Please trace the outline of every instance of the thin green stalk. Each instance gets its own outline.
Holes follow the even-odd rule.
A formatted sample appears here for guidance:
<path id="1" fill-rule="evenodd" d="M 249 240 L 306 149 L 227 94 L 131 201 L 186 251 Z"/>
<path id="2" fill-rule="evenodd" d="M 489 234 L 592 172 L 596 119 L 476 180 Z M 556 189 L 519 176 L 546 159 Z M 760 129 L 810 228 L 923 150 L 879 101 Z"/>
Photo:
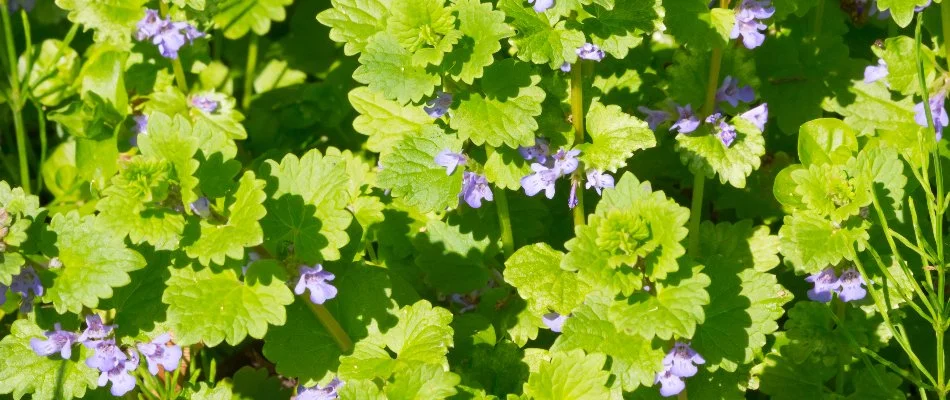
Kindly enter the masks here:
<path id="1" fill-rule="evenodd" d="M 571 85 L 571 101 L 572 121 L 575 132 L 574 146 L 582 145 L 585 141 L 584 101 L 583 100 L 583 68 L 585 64 L 584 60 L 579 60 L 574 66 L 572 70 Z M 580 226 L 586 224 L 586 214 L 584 210 L 584 195 L 583 190 L 576 191 L 577 205 L 573 208 L 573 213 L 575 226 Z M 572 178 L 572 182 L 581 182 L 584 168 L 582 162 L 576 169 Z"/>
<path id="2" fill-rule="evenodd" d="M 172 64 L 176 83 L 181 92 L 187 95 L 189 91 L 185 73 L 180 58 L 177 57 L 172 60 Z M 159 4 L 161 13 L 163 17 L 167 17 L 169 14 L 169 8 L 165 1 L 163 0 L 159 2 Z"/>
<path id="3" fill-rule="evenodd" d="M 25 52 L 24 52 L 26 64 L 24 71 L 24 76 L 28 77 L 32 70 L 34 61 L 31 28 L 27 13 L 25 9 L 21 9 L 21 14 L 20 12 L 24 32 Z M 18 63 L 16 63 L 16 67 L 18 68 Z M 23 87 L 22 84 L 19 86 Z"/>
<path id="4" fill-rule="evenodd" d="M 253 84 L 255 76 L 258 53 L 259 36 L 251 34 L 249 40 L 247 62 L 244 80 L 244 91 L 242 101 L 242 106 L 245 110 L 249 108 L 252 100 Z"/>
<path id="5" fill-rule="evenodd" d="M 929 313 L 925 313 L 916 303 L 901 290 L 897 290 L 898 293 L 904 301 L 914 309 L 922 318 L 931 323 L 934 322 L 932 315 L 934 315 L 934 311 L 931 305 L 926 301 L 926 297 L 918 290 L 918 296 L 922 298 L 924 304 L 927 308 Z M 897 281 L 890 272 L 880 256 L 870 245 L 866 245 L 868 251 L 872 256 L 884 274 L 886 279 L 891 282 L 897 282 Z M 904 269 L 904 273 L 909 276 L 910 281 L 916 286 L 916 282 L 913 279 L 912 275 L 906 267 Z"/>
<path id="6" fill-rule="evenodd" d="M 846 313 L 845 303 L 839 299 L 834 300 L 835 310 L 834 315 L 837 326 L 842 332 L 845 322 L 845 311 Z M 835 379 L 836 388 L 834 392 L 844 395 L 844 390 L 848 364 L 843 362 Z M 850 354 L 850 349 L 846 346 L 839 346 L 839 354 L 842 358 Z"/>
<path id="7" fill-rule="evenodd" d="M 14 120 L 14 124 L 19 162 L 20 184 L 24 191 L 28 194 L 32 193 L 26 143 L 26 135 L 22 113 L 22 107 L 23 101 L 21 95 L 19 84 L 18 69 L 16 63 L 16 50 L 13 38 L 12 25 L 10 19 L 6 0 L 0 7 L 0 14 L 2 18 L 5 40 L 7 58 L 9 61 L 9 75 L 11 87 L 11 94 L 10 105 Z"/>
<path id="8" fill-rule="evenodd" d="M 915 237 L 918 244 L 930 248 L 920 228 L 917 216 L 917 212 L 916 203 L 912 197 L 908 197 L 908 203 L 912 220 L 912 224 L 914 228 Z M 925 269 L 924 274 L 925 280 L 927 284 L 926 288 L 929 295 L 927 298 L 932 304 L 937 304 L 936 292 L 935 292 L 930 272 Z M 922 266 L 931 265 L 922 256 Z"/>
<path id="9" fill-rule="evenodd" d="M 39 74 L 40 78 L 35 82 L 27 83 L 32 73 L 28 73 L 21 78 L 20 85 L 22 87 L 28 87 L 30 91 L 41 84 L 55 76 L 57 72 L 55 68 L 55 63 L 51 64 Z M 59 60 L 65 52 L 78 32 L 79 24 L 74 23 L 71 27 L 67 34 L 61 42 L 57 50 L 52 59 L 55 60 Z"/>
<path id="10" fill-rule="evenodd" d="M 315 304 L 307 300 L 305 302 L 314 314 L 331 335 L 334 340 L 341 349 L 343 353 L 349 353 L 353 348 L 353 342 L 337 321 L 327 309 L 322 305 Z"/>
<path id="11" fill-rule="evenodd" d="M 372 245 L 371 241 L 366 241 L 365 244 L 365 248 L 371 262 L 376 263 L 378 263 L 378 258 L 375 250 Z"/>
<path id="12" fill-rule="evenodd" d="M 48 149 L 47 127 L 45 113 L 42 106 L 38 101 L 34 100 L 33 103 L 37 111 L 38 117 L 38 124 L 40 139 L 40 160 L 37 166 L 37 193 L 42 192 L 44 183 L 43 181 L 42 168 L 46 161 Z"/>
<path id="13" fill-rule="evenodd" d="M 507 197 L 504 188 L 496 187 L 493 191 L 493 195 L 496 206 L 496 210 L 499 221 L 499 225 L 501 229 L 501 235 L 503 251 L 506 258 L 513 254 L 514 248 L 513 234 Z M 486 146 L 487 155 L 491 157 L 495 150 L 492 146 Z"/>
<path id="14" fill-rule="evenodd" d="M 704 195 L 705 178 L 702 173 L 694 174 L 694 179 L 688 238 L 688 250 L 690 254 L 695 254 L 699 249 L 699 230 L 702 214 L 703 199 Z M 705 101 L 700 111 L 701 117 L 711 113 L 715 106 L 715 100 L 722 60 L 722 48 L 714 48 L 711 55 L 710 64 Z M 725 0 L 721 3 L 725 6 L 729 3 Z"/>

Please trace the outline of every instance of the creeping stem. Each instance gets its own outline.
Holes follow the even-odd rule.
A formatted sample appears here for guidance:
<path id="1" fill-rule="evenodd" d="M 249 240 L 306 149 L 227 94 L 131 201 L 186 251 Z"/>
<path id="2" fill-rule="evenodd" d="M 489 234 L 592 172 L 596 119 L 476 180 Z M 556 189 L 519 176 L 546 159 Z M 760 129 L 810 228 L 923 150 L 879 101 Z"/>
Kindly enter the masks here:
<path id="1" fill-rule="evenodd" d="M 306 299 L 305 302 L 320 322 L 326 328 L 342 351 L 344 353 L 350 352 L 353 348 L 353 344 L 352 340 L 343 329 L 336 319 L 332 315 L 323 305 L 315 304 Z"/>
<path id="2" fill-rule="evenodd" d="M 571 84 L 571 111 L 572 121 L 575 132 L 574 146 L 582 145 L 585 141 L 584 103 L 583 98 L 583 68 L 587 63 L 579 59 L 572 69 Z M 586 224 L 586 215 L 584 209 L 584 201 L 583 190 L 576 190 L 577 203 L 573 211 L 575 226 L 580 226 Z M 572 182 L 581 182 L 584 168 L 580 162 L 572 177 Z"/>
<path id="3" fill-rule="evenodd" d="M 705 181 L 704 175 L 701 172 L 694 175 L 694 179 L 693 192 L 689 225 L 688 242 L 688 252 L 693 255 L 698 251 L 699 241 L 699 229 L 701 218 Z M 700 111 L 700 115 L 703 116 L 710 114 L 713 110 L 715 106 L 715 98 L 721 66 L 722 56 L 722 49 L 718 47 L 713 49 L 711 56 L 707 87 L 705 101 Z"/>
<path id="4" fill-rule="evenodd" d="M 493 194 L 496 205 L 496 209 L 499 221 L 499 225 L 501 229 L 501 236 L 504 254 L 506 258 L 511 256 L 514 250 L 513 234 L 508 203 L 505 191 L 503 188 L 496 187 L 493 191 Z M 496 151 L 493 147 L 487 145 L 486 149 L 489 157 Z"/>
<path id="5" fill-rule="evenodd" d="M 242 101 L 242 106 L 245 110 L 249 108 L 252 99 L 253 83 L 258 55 L 258 44 L 259 38 L 257 35 L 251 34 L 250 36 L 248 50 L 247 62 L 244 80 L 244 91 Z"/>

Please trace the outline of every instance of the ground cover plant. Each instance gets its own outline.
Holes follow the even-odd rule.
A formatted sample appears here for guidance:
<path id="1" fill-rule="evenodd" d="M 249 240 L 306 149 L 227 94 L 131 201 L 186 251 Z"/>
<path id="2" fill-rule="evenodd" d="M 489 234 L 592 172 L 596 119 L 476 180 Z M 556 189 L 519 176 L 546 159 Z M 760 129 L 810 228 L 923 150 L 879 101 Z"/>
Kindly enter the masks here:
<path id="1" fill-rule="evenodd" d="M 941 134 L 950 123 L 944 102 L 950 90 L 950 4 L 917 0 L 69 0 L 0 0 L 0 162 L 0 397 L 43 399 L 603 399 L 945 399 L 949 389 L 944 346 L 950 319 L 946 230 L 950 149 Z"/>

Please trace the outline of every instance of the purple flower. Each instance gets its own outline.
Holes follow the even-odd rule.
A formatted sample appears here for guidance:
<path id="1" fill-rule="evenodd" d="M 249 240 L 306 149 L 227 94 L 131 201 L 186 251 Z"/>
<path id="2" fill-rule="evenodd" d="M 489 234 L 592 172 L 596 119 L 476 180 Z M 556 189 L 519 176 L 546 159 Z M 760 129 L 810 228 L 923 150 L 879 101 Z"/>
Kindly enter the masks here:
<path id="1" fill-rule="evenodd" d="M 99 315 L 95 314 L 92 314 L 85 317 L 87 327 L 79 337 L 77 340 L 89 346 L 95 341 L 106 338 L 113 330 L 115 326 L 113 325 L 105 325 Z"/>
<path id="2" fill-rule="evenodd" d="M 209 95 L 196 95 L 191 97 L 191 103 L 192 107 L 196 108 L 206 113 L 213 113 L 217 110 L 219 106 L 219 102 L 215 100 Z"/>
<path id="3" fill-rule="evenodd" d="M 194 40 L 203 37 L 207 35 L 205 33 L 198 30 L 190 24 L 184 23 L 183 32 L 184 35 L 187 41 L 188 40 L 189 44 L 193 44 Z"/>
<path id="4" fill-rule="evenodd" d="M 345 383 L 335 376 L 334 379 L 325 386 L 316 385 L 312 387 L 308 388 L 302 385 L 298 386 L 297 394 L 294 400 L 329 400 L 338 398 L 338 391 Z"/>
<path id="5" fill-rule="evenodd" d="M 841 283 L 834 270 L 832 267 L 828 267 L 820 272 L 811 275 L 805 279 L 807 282 L 811 282 L 815 285 L 813 289 L 808 290 L 807 294 L 808 298 L 814 301 L 825 302 L 831 301 L 834 292 L 839 291 Z"/>
<path id="6" fill-rule="evenodd" d="M 945 96 L 945 92 L 940 92 L 930 97 L 929 105 L 934 121 L 934 126 L 936 133 L 936 139 L 939 140 L 942 138 L 942 129 L 950 124 L 950 118 L 944 106 Z M 924 127 L 928 126 L 926 114 L 923 102 L 915 104 L 915 122 L 919 125 Z"/>
<path id="7" fill-rule="evenodd" d="M 446 174 L 451 175 L 459 165 L 465 165 L 467 161 L 467 158 L 464 154 L 452 152 L 451 150 L 447 149 L 443 150 L 435 156 L 435 163 L 440 166 L 446 168 Z"/>
<path id="8" fill-rule="evenodd" d="M 478 303 L 479 291 L 474 291 L 467 295 L 456 293 L 452 294 L 450 298 L 452 302 L 461 306 L 459 313 L 464 313 L 475 309 Z"/>
<path id="9" fill-rule="evenodd" d="M 564 62 L 559 68 L 563 73 L 571 72 L 572 68 L 571 64 L 567 62 Z"/>
<path id="10" fill-rule="evenodd" d="M 466 171 L 463 176 L 463 185 L 459 195 L 471 208 L 478 208 L 482 205 L 482 200 L 493 201 L 493 193 L 486 178 L 473 172 Z"/>
<path id="11" fill-rule="evenodd" d="M 73 344 L 77 342 L 77 336 L 74 332 L 62 331 L 60 323 L 54 323 L 54 331 L 48 331 L 44 333 L 48 339 L 44 340 L 37 338 L 30 339 L 30 346 L 35 353 L 40 356 L 47 356 L 59 352 L 63 359 L 69 359 L 71 356 L 71 348 Z"/>
<path id="12" fill-rule="evenodd" d="M 92 368 L 96 368 L 101 372 L 110 372 L 116 365 L 116 364 L 127 359 L 126 355 L 116 344 L 114 339 L 105 339 L 100 341 L 84 343 L 85 346 L 94 350 L 94 354 L 86 359 L 86 365 Z"/>
<path id="13" fill-rule="evenodd" d="M 854 268 L 850 268 L 843 271 L 839 279 L 840 285 L 839 297 L 842 301 L 847 302 L 863 299 L 868 292 L 861 286 L 865 286 L 865 281 L 859 272 Z"/>
<path id="14" fill-rule="evenodd" d="M 762 104 L 743 113 L 739 116 L 750 122 L 759 129 L 760 132 L 764 131 L 768 118 L 768 108 L 767 103 L 762 103 Z"/>
<path id="15" fill-rule="evenodd" d="M 12 278 L 10 286 L 10 290 L 21 295 L 23 301 L 20 308 L 21 312 L 26 313 L 31 312 L 34 299 L 44 294 L 44 288 L 41 281 L 33 268 L 29 266 L 22 269 L 20 273 Z"/>
<path id="16" fill-rule="evenodd" d="M 761 45 L 764 41 L 765 37 L 760 31 L 766 30 L 767 26 L 761 23 L 759 20 L 771 17 L 774 13 L 774 7 L 771 7 L 769 1 L 743 0 L 735 16 L 735 22 L 730 37 L 736 40 L 741 34 L 744 47 L 749 49 L 753 49 Z"/>
<path id="17" fill-rule="evenodd" d="M 182 349 L 178 345 L 166 346 L 170 339 L 170 335 L 166 333 L 158 336 L 149 343 L 138 343 L 136 346 L 140 352 L 144 355 L 148 365 L 149 372 L 153 375 L 157 375 L 159 371 L 158 366 L 161 365 L 165 371 L 171 371 L 176 369 L 179 364 L 182 354 Z"/>
<path id="18" fill-rule="evenodd" d="M 337 296 L 337 288 L 328 282 L 335 279 L 335 275 L 328 271 L 323 270 L 322 264 L 316 264 L 313 268 L 305 266 L 300 266 L 300 276 L 294 292 L 299 295 L 303 294 L 307 288 L 310 290 L 310 300 L 315 304 L 323 304 L 328 300 Z"/>
<path id="19" fill-rule="evenodd" d="M 710 115 L 705 118 L 704 122 L 708 124 L 716 124 L 721 118 L 722 120 L 722 114 L 717 112 Z"/>
<path id="20" fill-rule="evenodd" d="M 189 207 L 193 213 L 203 218 L 208 218 L 210 215 L 210 203 L 207 197 L 201 197 L 190 204 Z"/>
<path id="21" fill-rule="evenodd" d="M 580 150 L 577 149 L 566 151 L 563 148 L 558 150 L 559 151 L 552 156 L 554 160 L 552 169 L 556 171 L 560 175 L 566 175 L 575 171 L 579 164 L 579 162 L 576 157 L 580 154 Z"/>
<path id="22" fill-rule="evenodd" d="M 562 315 L 554 312 L 544 314 L 542 318 L 542 322 L 551 330 L 558 333 L 562 332 L 562 328 L 568 317 L 567 315 Z"/>
<path id="23" fill-rule="evenodd" d="M 519 147 L 519 152 L 525 160 L 535 160 L 539 163 L 546 164 L 549 154 L 549 144 L 547 140 L 543 138 L 535 138 L 535 145 L 530 147 Z"/>
<path id="24" fill-rule="evenodd" d="M 888 70 L 886 62 L 882 59 L 879 58 L 876 65 L 870 65 L 865 68 L 864 73 L 864 83 L 870 84 L 884 78 L 888 76 Z"/>
<path id="25" fill-rule="evenodd" d="M 537 13 L 541 13 L 549 9 L 554 6 L 555 0 L 528 0 L 528 4 L 533 4 L 533 8 Z"/>
<path id="26" fill-rule="evenodd" d="M 578 202 L 577 193 L 578 182 L 575 180 L 571 180 L 571 187 L 569 195 L 568 203 L 569 209 L 573 209 L 577 206 Z"/>
<path id="27" fill-rule="evenodd" d="M 661 383 L 660 394 L 665 397 L 669 397 L 677 395 L 685 389 L 685 382 L 680 377 L 675 375 L 668 369 L 658 373 L 654 383 Z"/>
<path id="28" fill-rule="evenodd" d="M 615 184 L 614 178 L 610 175 L 594 169 L 589 169 L 587 172 L 587 179 L 585 187 L 588 189 L 593 188 L 595 189 L 598 195 L 601 195 L 603 189 L 614 188 Z"/>
<path id="29" fill-rule="evenodd" d="M 754 100 L 755 96 L 753 89 L 748 85 L 741 88 L 738 87 L 738 80 L 737 80 L 730 76 L 726 76 L 721 87 L 718 90 L 716 94 L 716 101 L 720 102 L 724 101 L 729 103 L 732 107 L 736 107 L 739 101 L 748 103 Z"/>
<path id="30" fill-rule="evenodd" d="M 145 15 L 136 25 L 137 29 L 135 34 L 136 40 L 141 41 L 154 37 L 160 30 L 163 22 L 157 10 L 150 9 L 146 9 Z"/>
<path id="31" fill-rule="evenodd" d="M 596 45 L 589 43 L 585 43 L 584 45 L 576 50 L 576 52 L 579 58 L 588 60 L 597 61 L 601 61 L 605 56 L 605 52 Z"/>
<path id="32" fill-rule="evenodd" d="M 528 196 L 533 196 L 543 190 L 545 191 L 545 195 L 548 199 L 552 199 L 555 193 L 555 183 L 558 177 L 560 176 L 556 170 L 534 162 L 531 166 L 533 173 L 522 178 L 520 182 L 525 191 Z"/>
<path id="33" fill-rule="evenodd" d="M 656 110 L 650 109 L 644 106 L 640 106 L 636 109 L 645 114 L 646 114 L 646 120 L 651 130 L 655 130 L 659 125 L 664 123 L 672 118 L 672 116 L 669 112 L 661 110 Z"/>
<path id="34" fill-rule="evenodd" d="M 6 300 L 6 298 L 7 286 L 3 284 L 0 284 L 0 305 L 1 305 L 5 304 Z"/>
<path id="35" fill-rule="evenodd" d="M 704 358 L 700 355 L 687 344 L 680 342 L 676 342 L 672 348 L 663 359 L 663 364 L 666 370 L 671 372 L 678 377 L 685 378 L 693 376 L 697 373 L 698 369 L 694 364 L 705 364 Z"/>
<path id="36" fill-rule="evenodd" d="M 670 131 L 675 131 L 681 134 L 687 134 L 693 132 L 699 127 L 700 121 L 693 112 L 689 103 L 684 107 L 676 106 L 679 118 L 670 128 Z"/>
<path id="37" fill-rule="evenodd" d="M 730 147 L 735 140 L 737 135 L 734 125 L 729 124 L 724 120 L 720 120 L 718 126 L 717 131 L 718 129 L 717 136 L 726 148 Z"/>
<path id="38" fill-rule="evenodd" d="M 441 117 L 447 113 L 453 101 L 453 97 L 452 94 L 438 91 L 436 97 L 428 101 L 423 108 L 426 113 L 431 117 L 436 119 Z"/>
<path id="39" fill-rule="evenodd" d="M 160 22 L 159 30 L 152 36 L 152 43 L 157 46 L 162 56 L 171 59 L 178 59 L 178 50 L 186 44 L 186 39 L 182 31 L 187 24 L 183 23 L 172 22 L 169 18 Z"/>
<path id="40" fill-rule="evenodd" d="M 120 351 L 122 358 L 117 360 L 116 362 L 110 369 L 102 371 L 98 380 L 98 386 L 103 387 L 109 382 L 113 384 L 110 390 L 111 394 L 118 397 L 124 395 L 136 387 L 136 380 L 130 373 L 138 367 L 139 363 L 138 355 L 134 351 L 130 352 L 128 357 Z"/>

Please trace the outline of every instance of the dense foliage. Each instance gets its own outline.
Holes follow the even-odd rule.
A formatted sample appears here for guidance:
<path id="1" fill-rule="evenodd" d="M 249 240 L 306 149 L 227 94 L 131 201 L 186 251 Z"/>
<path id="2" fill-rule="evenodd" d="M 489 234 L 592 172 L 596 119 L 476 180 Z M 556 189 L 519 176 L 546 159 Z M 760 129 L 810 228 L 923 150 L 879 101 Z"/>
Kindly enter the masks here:
<path id="1" fill-rule="evenodd" d="M 359 0 L 0 0 L 2 99 L 0 142 L 0 395 L 41 400 L 82 398 L 187 399 L 639 399 L 677 396 L 683 399 L 862 399 L 947 398 L 945 339 L 950 322 L 946 229 L 950 148 L 941 133 L 950 123 L 944 102 L 950 90 L 950 3 L 922 0 Z"/>

